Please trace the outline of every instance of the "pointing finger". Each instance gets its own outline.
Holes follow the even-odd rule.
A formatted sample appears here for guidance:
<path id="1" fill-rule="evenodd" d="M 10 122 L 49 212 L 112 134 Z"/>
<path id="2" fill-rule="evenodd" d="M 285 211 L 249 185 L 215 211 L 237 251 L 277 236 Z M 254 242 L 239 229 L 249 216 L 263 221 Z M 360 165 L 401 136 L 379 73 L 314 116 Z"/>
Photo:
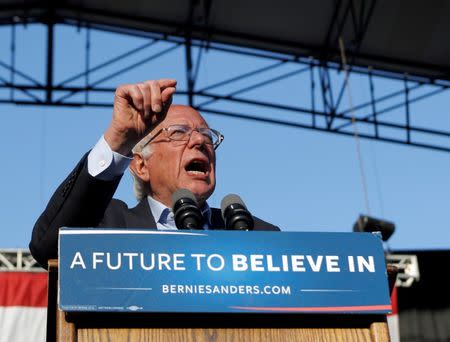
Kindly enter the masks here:
<path id="1" fill-rule="evenodd" d="M 166 109 L 171 105 L 173 97 L 173 95 L 176 91 L 176 88 L 174 87 L 169 87 L 162 90 L 161 96 L 163 107 Z"/>
<path id="2" fill-rule="evenodd" d="M 158 82 L 150 82 L 148 83 L 147 83 L 151 90 L 151 107 L 153 111 L 153 112 L 157 113 L 161 112 L 162 108 L 161 90 Z"/>
<path id="3" fill-rule="evenodd" d="M 143 96 L 143 107 L 144 117 L 145 117 L 149 116 L 152 109 L 151 103 L 152 99 L 152 96 L 150 88 L 147 83 L 139 83 L 138 86 Z"/>
<path id="4" fill-rule="evenodd" d="M 143 112 L 144 110 L 144 96 L 142 92 L 137 85 L 132 85 L 128 88 L 128 92 L 131 98 L 132 103 L 135 108 L 139 111 Z"/>
<path id="5" fill-rule="evenodd" d="M 157 81 L 161 89 L 162 90 L 168 87 L 176 87 L 177 81 L 174 79 L 161 79 Z"/>

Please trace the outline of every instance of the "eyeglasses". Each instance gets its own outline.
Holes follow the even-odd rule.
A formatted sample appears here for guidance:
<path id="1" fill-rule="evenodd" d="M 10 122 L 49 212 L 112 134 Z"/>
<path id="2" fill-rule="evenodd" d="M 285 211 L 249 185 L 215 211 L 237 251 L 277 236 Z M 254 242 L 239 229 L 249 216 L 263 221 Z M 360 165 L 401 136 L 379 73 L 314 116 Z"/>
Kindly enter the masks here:
<path id="1" fill-rule="evenodd" d="M 196 128 L 192 128 L 187 125 L 175 124 L 177 125 L 171 125 L 167 127 L 163 128 L 156 132 L 153 136 L 149 137 L 148 141 L 143 143 L 141 149 L 142 149 L 152 141 L 163 132 L 166 132 L 169 140 L 176 141 L 189 141 L 190 138 L 193 131 L 197 131 L 198 133 L 202 134 L 205 140 L 206 144 L 214 145 L 213 146 L 215 150 L 220 145 L 224 138 L 224 136 L 219 132 L 213 129 L 204 127 Z"/>

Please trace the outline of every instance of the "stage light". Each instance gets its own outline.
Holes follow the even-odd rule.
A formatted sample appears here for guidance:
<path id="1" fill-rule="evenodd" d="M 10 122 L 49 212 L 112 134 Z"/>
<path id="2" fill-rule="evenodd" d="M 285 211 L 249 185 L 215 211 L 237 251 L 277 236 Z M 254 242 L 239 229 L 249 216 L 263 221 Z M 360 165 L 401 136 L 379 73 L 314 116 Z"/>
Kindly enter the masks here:
<path id="1" fill-rule="evenodd" d="M 392 222 L 372 217 L 365 215 L 360 215 L 353 227 L 353 232 L 373 232 L 377 231 L 381 232 L 382 238 L 383 241 L 387 241 L 395 231 L 395 224 Z"/>

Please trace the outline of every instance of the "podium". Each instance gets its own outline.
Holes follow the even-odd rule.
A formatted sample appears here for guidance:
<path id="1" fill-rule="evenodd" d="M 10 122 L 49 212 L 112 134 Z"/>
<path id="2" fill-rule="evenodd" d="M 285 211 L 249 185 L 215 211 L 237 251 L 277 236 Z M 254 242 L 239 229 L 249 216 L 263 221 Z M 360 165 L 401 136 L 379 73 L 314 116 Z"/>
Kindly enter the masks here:
<path id="1" fill-rule="evenodd" d="M 57 306 L 59 288 L 58 283 L 58 260 L 49 260 L 49 296 L 47 340 L 66 341 L 389 341 L 389 336 L 385 314 L 375 313 L 329 313 L 247 312 L 104 312 L 79 310 L 75 311 L 63 311 Z"/>

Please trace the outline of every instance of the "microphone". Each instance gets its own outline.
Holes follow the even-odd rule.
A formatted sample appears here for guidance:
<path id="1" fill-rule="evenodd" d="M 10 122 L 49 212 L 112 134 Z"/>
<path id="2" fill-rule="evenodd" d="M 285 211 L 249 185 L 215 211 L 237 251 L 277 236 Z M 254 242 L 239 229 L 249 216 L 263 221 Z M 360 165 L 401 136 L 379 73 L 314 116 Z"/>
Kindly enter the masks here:
<path id="1" fill-rule="evenodd" d="M 253 230 L 254 225 L 254 221 L 252 216 L 239 196 L 235 194 L 230 194 L 225 196 L 221 202 L 221 208 L 222 216 L 224 220 L 226 229 L 229 230 Z"/>
<path id="2" fill-rule="evenodd" d="M 172 198 L 173 208 L 175 223 L 178 229 L 203 229 L 204 220 L 200 210 L 196 199 L 192 192 L 186 189 L 179 189 L 172 194 Z"/>

